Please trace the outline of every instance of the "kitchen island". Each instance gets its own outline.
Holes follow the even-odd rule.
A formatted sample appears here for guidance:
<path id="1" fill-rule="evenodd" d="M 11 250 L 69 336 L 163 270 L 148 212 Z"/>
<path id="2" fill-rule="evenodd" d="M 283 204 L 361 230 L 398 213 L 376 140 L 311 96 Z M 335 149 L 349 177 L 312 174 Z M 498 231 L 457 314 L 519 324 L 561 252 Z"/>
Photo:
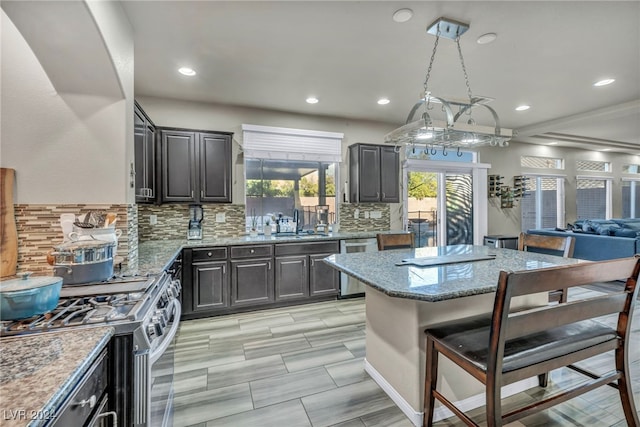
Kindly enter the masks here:
<path id="1" fill-rule="evenodd" d="M 425 349 L 424 329 L 435 324 L 491 312 L 500 270 L 530 270 L 586 262 L 581 260 L 507 249 L 496 249 L 483 246 L 458 245 L 454 246 L 385 251 L 373 253 L 336 254 L 324 259 L 328 264 L 368 285 L 365 292 L 366 312 L 366 348 L 365 369 L 387 393 L 416 426 L 422 425 L 425 372 Z M 467 410 L 484 404 L 483 388 L 481 384 L 445 358 L 441 358 L 438 381 L 440 391 Z M 514 307 L 546 305 L 548 296 L 544 293 L 514 300 Z M 537 385 L 537 377 L 510 385 L 503 389 L 503 397 Z M 443 262 L 456 258 L 460 260 L 475 258 L 476 260 L 442 265 L 420 266 L 434 260 L 430 257 L 439 257 L 436 261 Z M 436 407 L 434 420 L 448 417 L 450 413 L 444 407 Z M 405 265 L 403 260 L 413 260 L 416 264 Z"/>
<path id="2" fill-rule="evenodd" d="M 0 426 L 44 426 L 56 421 L 61 415 L 61 410 L 69 396 L 73 393 L 80 382 L 106 347 L 114 332 L 112 327 L 93 327 L 79 330 L 44 333 L 4 338 L 0 339 Z"/>

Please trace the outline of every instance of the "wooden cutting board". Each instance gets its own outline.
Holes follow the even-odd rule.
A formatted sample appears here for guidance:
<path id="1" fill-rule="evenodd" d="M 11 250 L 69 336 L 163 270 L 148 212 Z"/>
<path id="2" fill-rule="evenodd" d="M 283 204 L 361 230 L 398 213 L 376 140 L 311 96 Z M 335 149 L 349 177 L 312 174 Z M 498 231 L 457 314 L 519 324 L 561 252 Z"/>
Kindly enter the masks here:
<path id="1" fill-rule="evenodd" d="M 15 169 L 4 168 L 0 168 L 0 277 L 11 276 L 16 275 L 17 265 L 18 249 L 17 230 L 14 211 L 13 192 L 15 173 Z"/>

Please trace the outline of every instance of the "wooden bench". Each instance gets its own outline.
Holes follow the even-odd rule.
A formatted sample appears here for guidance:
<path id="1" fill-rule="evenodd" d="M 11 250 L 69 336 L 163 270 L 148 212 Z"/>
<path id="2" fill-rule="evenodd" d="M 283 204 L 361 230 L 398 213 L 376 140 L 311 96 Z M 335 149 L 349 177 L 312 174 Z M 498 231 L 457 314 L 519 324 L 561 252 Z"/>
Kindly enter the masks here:
<path id="1" fill-rule="evenodd" d="M 485 385 L 486 403 L 486 420 L 488 426 L 501 426 L 545 409 L 604 385 L 610 385 L 618 390 L 626 421 L 629 426 L 640 426 L 632 395 L 629 377 L 628 349 L 631 324 L 630 319 L 638 294 L 636 284 L 640 268 L 639 259 L 635 257 L 534 270 L 500 273 L 493 311 L 490 316 L 476 317 L 434 326 L 426 330 L 426 376 L 424 410 L 424 426 L 431 426 L 435 400 L 440 401 L 469 426 L 478 425 L 436 389 L 438 373 L 438 355 L 442 354 Z M 566 390 L 503 414 L 501 403 L 501 386 L 542 374 L 561 367 L 568 367 L 586 376 L 587 380 Z M 587 285 L 594 282 L 606 282 L 626 278 L 625 290 L 579 300 L 510 312 L 512 298 L 556 289 Z M 611 371 L 601 376 L 574 366 L 574 363 L 608 351 L 614 351 L 615 365 Z M 599 316 L 617 314 L 615 326 L 593 320 Z"/>

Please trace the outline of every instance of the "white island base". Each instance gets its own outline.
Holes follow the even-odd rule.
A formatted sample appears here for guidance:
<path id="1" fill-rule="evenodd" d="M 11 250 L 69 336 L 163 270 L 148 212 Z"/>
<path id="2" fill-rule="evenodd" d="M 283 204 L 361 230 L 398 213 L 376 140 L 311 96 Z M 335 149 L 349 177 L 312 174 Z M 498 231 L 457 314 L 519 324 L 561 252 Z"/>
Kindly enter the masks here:
<path id="1" fill-rule="evenodd" d="M 453 299 L 437 302 L 428 302 L 411 299 L 391 297 L 368 286 L 365 293 L 366 327 L 366 349 L 365 370 L 391 398 L 415 426 L 422 426 L 425 373 L 425 340 L 423 331 L 428 327 L 439 323 L 492 312 L 495 294 L 491 293 Z M 484 388 L 482 384 L 444 357 L 439 357 L 438 389 L 461 409 L 466 411 L 485 405 Z M 502 393 L 503 398 L 536 386 L 539 382 L 536 377 L 520 381 L 503 387 Z M 547 294 L 541 294 L 514 301 L 514 308 L 525 306 L 538 306 L 547 304 Z M 453 415 L 445 406 L 436 406 L 434 413 L 434 420 L 444 419 Z"/>

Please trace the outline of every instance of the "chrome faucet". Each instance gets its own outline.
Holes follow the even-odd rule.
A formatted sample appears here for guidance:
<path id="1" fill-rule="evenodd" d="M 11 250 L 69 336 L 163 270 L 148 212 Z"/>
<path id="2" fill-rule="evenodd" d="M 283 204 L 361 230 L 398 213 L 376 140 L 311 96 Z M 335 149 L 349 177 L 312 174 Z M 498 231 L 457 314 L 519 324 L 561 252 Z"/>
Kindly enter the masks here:
<path id="1" fill-rule="evenodd" d="M 299 232 L 299 211 L 298 209 L 294 209 L 293 214 L 293 224 L 295 228 L 295 234 L 298 234 Z"/>

